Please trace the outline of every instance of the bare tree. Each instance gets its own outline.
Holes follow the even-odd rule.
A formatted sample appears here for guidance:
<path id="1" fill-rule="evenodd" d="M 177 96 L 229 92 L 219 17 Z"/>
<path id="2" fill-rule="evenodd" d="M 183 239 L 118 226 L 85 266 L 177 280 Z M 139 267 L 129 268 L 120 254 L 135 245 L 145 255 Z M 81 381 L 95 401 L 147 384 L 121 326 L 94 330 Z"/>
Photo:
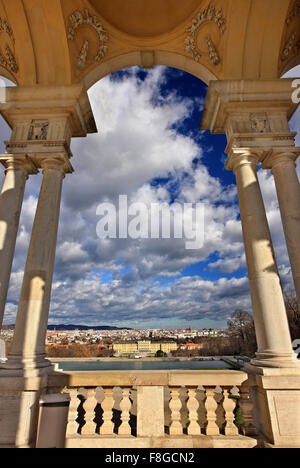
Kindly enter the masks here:
<path id="1" fill-rule="evenodd" d="M 292 340 L 299 339 L 300 337 L 300 311 L 298 301 L 295 292 L 291 291 L 289 291 L 285 293 L 285 302 L 288 320 L 289 321 L 290 329 L 292 337 Z"/>
<path id="2" fill-rule="evenodd" d="M 235 348 L 237 354 L 253 354 L 256 352 L 257 348 L 256 336 L 255 331 L 254 320 L 252 315 L 246 311 L 242 310 L 236 310 L 228 321 L 228 330 L 231 340 L 235 342 Z"/>

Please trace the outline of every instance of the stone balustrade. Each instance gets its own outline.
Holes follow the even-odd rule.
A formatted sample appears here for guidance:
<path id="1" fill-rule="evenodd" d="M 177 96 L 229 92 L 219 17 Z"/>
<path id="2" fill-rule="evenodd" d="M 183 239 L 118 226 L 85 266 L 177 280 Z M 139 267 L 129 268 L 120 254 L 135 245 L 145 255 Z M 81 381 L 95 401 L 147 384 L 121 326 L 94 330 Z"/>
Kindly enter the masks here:
<path id="1" fill-rule="evenodd" d="M 235 371 L 174 371 L 164 372 L 158 371 L 121 372 L 73 373 L 62 376 L 68 381 L 64 390 L 70 397 L 70 404 L 67 427 L 66 447 L 82 447 L 124 448 L 133 447 L 185 447 L 189 448 L 206 446 L 219 447 L 253 447 L 257 445 L 256 432 L 252 416 L 253 406 L 247 384 L 247 373 Z"/>

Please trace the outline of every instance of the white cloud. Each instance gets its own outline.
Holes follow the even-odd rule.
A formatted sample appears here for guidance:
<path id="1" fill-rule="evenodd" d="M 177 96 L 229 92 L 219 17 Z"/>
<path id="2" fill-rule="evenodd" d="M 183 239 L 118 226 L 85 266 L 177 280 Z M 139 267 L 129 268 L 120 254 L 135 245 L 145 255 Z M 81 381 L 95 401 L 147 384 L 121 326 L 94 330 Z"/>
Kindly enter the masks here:
<path id="1" fill-rule="evenodd" d="M 200 275 L 181 277 L 182 270 L 201 261 L 207 262 L 207 272 L 222 275 L 233 274 L 246 266 L 237 200 L 236 187 L 225 185 L 221 179 L 212 176 L 203 162 L 207 149 L 199 141 L 178 132 L 178 128 L 200 102 L 193 102 L 172 93 L 161 99 L 160 88 L 165 79 L 165 70 L 158 67 L 148 73 L 145 81 L 140 80 L 136 69 L 131 70 L 124 79 L 105 78 L 91 89 L 90 98 L 99 130 L 98 134 L 73 141 L 72 146 L 75 173 L 66 177 L 64 184 L 50 320 L 56 323 L 64 321 L 79 323 L 121 323 L 136 320 L 141 326 L 145 323 L 167 324 L 201 320 L 224 321 L 235 308 L 251 309 L 247 278 L 221 278 L 215 281 L 202 279 Z M 184 240 L 99 240 L 96 234 L 97 217 L 95 208 L 103 201 L 117 202 L 120 194 L 128 195 L 129 202 L 141 201 L 147 204 L 176 201 L 205 203 L 205 245 L 199 251 L 186 251 Z M 16 310 L 37 199 L 41 176 L 31 176 L 27 186 L 6 315 L 6 321 L 12 321 Z M 260 171 L 259 175 L 280 267 L 286 282 L 291 280 L 273 179 L 269 173 Z M 154 185 L 150 183 L 155 178 L 166 178 L 170 183 Z M 192 164 L 196 157 L 200 162 L 195 170 Z M 176 194 L 170 187 L 176 184 Z"/>

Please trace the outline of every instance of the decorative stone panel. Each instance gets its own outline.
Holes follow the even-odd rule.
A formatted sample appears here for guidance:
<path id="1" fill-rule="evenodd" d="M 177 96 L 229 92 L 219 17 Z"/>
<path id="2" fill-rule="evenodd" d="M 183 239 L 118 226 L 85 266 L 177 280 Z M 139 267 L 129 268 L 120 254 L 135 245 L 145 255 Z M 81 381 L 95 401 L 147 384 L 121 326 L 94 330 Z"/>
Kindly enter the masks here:
<path id="1" fill-rule="evenodd" d="M 217 26 L 220 36 L 224 35 L 226 28 L 226 20 L 224 17 L 222 9 L 217 9 L 212 3 L 207 7 L 198 13 L 198 15 L 193 18 L 191 26 L 186 31 L 188 34 L 185 40 L 185 50 L 194 57 L 193 58 L 196 62 L 200 62 L 202 55 L 207 55 L 215 67 L 221 63 L 221 59 L 217 47 L 211 34 L 206 33 L 205 40 L 207 50 L 205 51 L 200 50 L 199 42 L 201 31 L 206 23 L 213 23 Z"/>
<path id="2" fill-rule="evenodd" d="M 11 73 L 16 74 L 19 72 L 19 67 L 15 55 L 15 39 L 14 34 L 12 29 L 8 23 L 7 20 L 0 17 L 0 65 L 4 68 Z"/>
<path id="3" fill-rule="evenodd" d="M 105 56 L 108 51 L 109 35 L 107 31 L 103 27 L 99 19 L 95 15 L 91 15 L 89 11 L 85 8 L 84 12 L 77 10 L 72 13 L 69 17 L 68 38 L 69 41 L 74 41 L 77 34 L 79 38 L 83 40 L 77 60 L 76 66 L 79 71 L 82 71 L 93 62 L 96 63 L 101 61 Z M 84 34 L 78 31 L 85 26 L 93 30 L 98 35 L 99 46 L 96 54 L 91 58 L 90 50 L 91 46 L 90 42 Z"/>

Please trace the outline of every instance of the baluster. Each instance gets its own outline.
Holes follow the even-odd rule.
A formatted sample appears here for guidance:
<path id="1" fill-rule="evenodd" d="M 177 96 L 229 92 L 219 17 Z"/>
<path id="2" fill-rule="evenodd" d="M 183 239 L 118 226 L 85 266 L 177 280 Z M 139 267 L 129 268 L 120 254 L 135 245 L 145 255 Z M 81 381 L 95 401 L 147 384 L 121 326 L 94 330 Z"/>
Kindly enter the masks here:
<path id="1" fill-rule="evenodd" d="M 235 436 L 239 434 L 237 426 L 234 423 L 235 419 L 235 415 L 234 413 L 236 406 L 236 400 L 232 398 L 231 390 L 227 388 L 224 388 L 223 392 L 224 396 L 223 402 L 223 406 L 225 414 L 225 435 L 230 436 Z"/>
<path id="2" fill-rule="evenodd" d="M 190 422 L 188 426 L 187 431 L 188 435 L 201 435 L 201 430 L 200 426 L 198 422 L 198 415 L 199 403 L 196 397 L 197 395 L 197 389 L 193 388 L 192 388 L 188 390 L 188 392 L 189 398 L 187 402 L 188 414 L 188 418 Z"/>
<path id="3" fill-rule="evenodd" d="M 78 408 L 79 404 L 78 395 L 78 390 L 76 389 L 71 389 L 69 390 L 68 390 L 71 399 L 70 402 L 68 417 L 67 430 L 67 434 L 66 432 L 67 437 L 71 437 L 78 434 L 78 428 L 79 426 L 76 420 L 77 420 L 78 416 Z"/>
<path id="4" fill-rule="evenodd" d="M 211 388 L 206 388 L 206 400 L 205 404 L 207 415 L 206 414 L 207 420 L 206 435 L 209 436 L 219 435 L 220 434 L 220 430 L 218 426 L 216 421 L 217 417 L 216 412 L 218 405 L 215 398 L 215 388 L 209 387 Z"/>
<path id="5" fill-rule="evenodd" d="M 95 394 L 95 389 L 93 388 L 87 390 L 87 394 L 86 399 L 84 403 L 85 417 L 86 424 L 82 427 L 82 432 L 81 430 L 82 435 L 94 435 L 96 431 L 95 416 L 95 409 L 98 403 Z"/>
<path id="6" fill-rule="evenodd" d="M 113 435 L 114 431 L 114 424 L 112 420 L 113 416 L 114 399 L 113 394 L 113 389 L 112 387 L 108 387 L 104 389 L 104 400 L 103 400 L 101 405 L 103 410 L 103 421 L 104 421 L 100 429 L 101 436 L 102 435 Z"/>
<path id="7" fill-rule="evenodd" d="M 131 435 L 131 428 L 129 423 L 130 419 L 130 412 L 132 404 L 130 398 L 131 393 L 131 389 L 129 388 L 124 388 L 122 392 L 123 392 L 123 397 L 121 401 L 120 406 L 122 412 L 121 416 L 121 420 L 122 422 L 118 432 L 119 435 Z"/>
<path id="8" fill-rule="evenodd" d="M 169 405 L 170 407 L 171 412 L 170 435 L 183 435 L 183 428 L 181 420 L 181 414 L 180 412 L 182 408 L 182 402 L 180 398 L 180 388 L 170 388 L 171 398 Z"/>
<path id="9" fill-rule="evenodd" d="M 205 390 L 203 386 L 202 385 L 199 389 L 198 395 L 199 397 L 199 414 L 198 412 L 199 418 L 199 422 L 201 429 L 201 433 L 203 434 L 205 433 L 206 423 L 207 422 L 206 417 L 206 407 L 205 409 L 206 395 Z"/>
<path id="10" fill-rule="evenodd" d="M 247 436 L 252 437 L 257 435 L 257 431 L 254 420 L 254 406 L 253 401 L 250 394 L 250 388 L 244 385 L 240 389 L 240 398 L 238 404 L 241 410 L 242 414 L 243 421 L 242 430 L 243 435 Z"/>

